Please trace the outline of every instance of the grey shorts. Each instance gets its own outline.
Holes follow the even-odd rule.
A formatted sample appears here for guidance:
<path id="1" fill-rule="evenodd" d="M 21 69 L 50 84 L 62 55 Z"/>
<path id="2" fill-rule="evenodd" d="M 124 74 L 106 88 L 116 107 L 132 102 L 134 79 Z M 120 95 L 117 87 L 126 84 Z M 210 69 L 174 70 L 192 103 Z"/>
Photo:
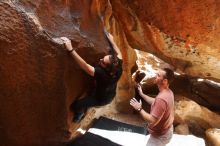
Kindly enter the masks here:
<path id="1" fill-rule="evenodd" d="M 167 132 L 163 135 L 156 137 L 155 137 L 151 135 L 150 136 L 150 137 L 148 141 L 146 146 L 166 146 L 166 143 L 167 145 L 170 141 L 173 135 L 173 126 L 171 126 Z"/>

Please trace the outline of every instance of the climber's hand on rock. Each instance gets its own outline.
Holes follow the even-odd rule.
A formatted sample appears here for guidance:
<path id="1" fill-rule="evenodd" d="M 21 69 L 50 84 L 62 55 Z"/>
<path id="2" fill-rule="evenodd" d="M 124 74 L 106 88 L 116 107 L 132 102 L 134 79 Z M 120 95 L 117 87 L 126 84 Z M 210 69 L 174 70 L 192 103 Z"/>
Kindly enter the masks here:
<path id="1" fill-rule="evenodd" d="M 71 43 L 71 40 L 66 37 L 62 37 L 59 39 L 63 40 L 64 45 L 65 43 L 65 47 L 68 51 L 72 52 L 74 50 Z"/>
<path id="2" fill-rule="evenodd" d="M 137 84 L 137 87 L 139 94 L 143 94 L 143 92 L 140 84 Z"/>

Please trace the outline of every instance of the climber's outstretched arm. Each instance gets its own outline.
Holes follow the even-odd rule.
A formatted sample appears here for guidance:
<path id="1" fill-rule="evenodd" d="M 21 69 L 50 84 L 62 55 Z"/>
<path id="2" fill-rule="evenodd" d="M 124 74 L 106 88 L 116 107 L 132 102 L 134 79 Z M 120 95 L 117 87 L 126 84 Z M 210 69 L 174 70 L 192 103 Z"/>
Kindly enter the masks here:
<path id="1" fill-rule="evenodd" d="M 106 31 L 106 28 L 104 31 L 107 37 L 112 45 L 113 48 L 117 54 L 117 57 L 122 60 L 122 55 L 120 50 L 115 42 L 113 37 L 110 33 Z"/>
<path id="2" fill-rule="evenodd" d="M 70 52 L 72 56 L 80 67 L 87 73 L 92 76 L 94 76 L 94 74 L 95 70 L 93 66 L 89 65 L 85 60 L 81 58 L 78 54 L 73 48 L 71 42 L 68 38 L 64 37 L 61 37 L 61 38 L 64 42 L 66 49 Z"/>

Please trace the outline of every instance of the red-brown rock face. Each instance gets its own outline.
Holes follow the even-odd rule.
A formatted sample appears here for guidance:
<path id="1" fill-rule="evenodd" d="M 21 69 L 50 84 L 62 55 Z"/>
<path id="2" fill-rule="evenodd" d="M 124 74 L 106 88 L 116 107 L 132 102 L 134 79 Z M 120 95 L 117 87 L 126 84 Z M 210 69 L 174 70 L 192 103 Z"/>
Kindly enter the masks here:
<path id="1" fill-rule="evenodd" d="M 220 17 L 219 9 L 220 5 L 219 1 L 212 0 L 198 1 L 176 1 L 174 0 L 170 1 L 158 0 L 154 1 L 136 0 L 129 1 L 117 0 L 113 0 L 111 1 L 113 8 L 115 18 L 118 18 L 118 22 L 122 24 L 127 39 L 132 48 L 142 49 L 155 54 L 188 74 L 195 76 L 210 78 L 213 78 L 218 81 L 220 77 L 218 68 L 220 67 L 219 60 L 219 37 L 220 26 L 219 15 Z"/>
<path id="2" fill-rule="evenodd" d="M 116 101 L 118 110 L 128 112 L 130 109 L 127 101 L 134 93 L 130 78 L 131 74 L 131 68 L 134 66 L 136 57 L 133 48 L 143 50 L 154 54 L 190 75 L 220 80 L 219 51 L 220 25 L 219 16 L 219 2 L 214 0 L 196 1 L 166 1 L 158 0 L 154 1 L 136 0 L 55 0 L 22 0 L 18 1 L 10 0 L 2 0 L 0 3 L 0 117 L 0 140 L 2 145 L 13 146 L 57 145 L 69 139 L 69 125 L 71 118 L 69 107 L 74 100 L 89 88 L 90 78 L 77 65 L 66 51 L 60 46 L 52 41 L 50 37 L 55 37 L 68 36 L 72 41 L 74 47 L 81 56 L 90 64 L 97 64 L 98 60 L 107 52 L 107 43 L 103 34 L 103 24 L 113 35 L 116 42 L 121 49 L 124 60 L 123 67 L 123 75 L 119 83 Z"/>
<path id="3" fill-rule="evenodd" d="M 70 4 L 65 1 L 21 1 L 18 3 L 11 1 L 0 1 L 0 8 L 0 76 L 0 126 L 1 144 L 8 146 L 25 145 L 29 146 L 40 145 L 51 145 L 58 144 L 69 139 L 68 126 L 68 116 L 69 106 L 73 100 L 83 92 L 89 83 L 88 76 L 85 75 L 73 61 L 69 54 L 62 48 L 52 42 L 47 34 L 42 31 L 46 30 L 52 37 L 67 36 L 73 40 L 74 46 L 82 57 L 91 64 L 97 62 L 100 56 L 107 52 L 106 43 L 103 36 L 102 25 L 97 15 L 91 14 L 97 10 L 91 10 L 91 3 L 86 1 L 74 1 Z"/>

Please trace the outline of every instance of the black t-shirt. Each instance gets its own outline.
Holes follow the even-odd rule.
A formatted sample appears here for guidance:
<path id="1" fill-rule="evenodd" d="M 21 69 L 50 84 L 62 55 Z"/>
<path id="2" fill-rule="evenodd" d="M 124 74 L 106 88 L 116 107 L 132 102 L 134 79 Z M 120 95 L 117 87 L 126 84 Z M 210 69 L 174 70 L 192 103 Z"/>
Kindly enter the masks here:
<path id="1" fill-rule="evenodd" d="M 96 68 L 95 66 L 95 71 L 94 76 L 96 83 L 95 96 L 99 98 L 112 97 L 114 97 L 116 93 L 117 82 L 119 79 L 122 73 L 122 66 L 119 67 L 115 75 L 111 76 L 113 75 L 108 74 L 106 70 L 103 68 L 99 66 L 97 66 Z"/>

